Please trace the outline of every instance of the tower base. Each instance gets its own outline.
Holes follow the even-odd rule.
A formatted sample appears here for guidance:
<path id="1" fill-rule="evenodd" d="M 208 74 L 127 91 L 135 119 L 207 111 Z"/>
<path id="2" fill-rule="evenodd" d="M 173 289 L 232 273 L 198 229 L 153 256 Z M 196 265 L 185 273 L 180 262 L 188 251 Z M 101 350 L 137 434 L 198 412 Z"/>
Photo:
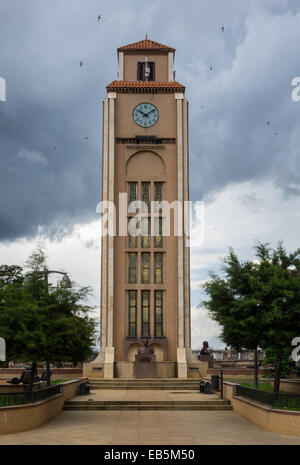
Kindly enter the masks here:
<path id="1" fill-rule="evenodd" d="M 123 361 L 115 362 L 112 364 L 106 364 L 103 362 L 97 361 L 98 357 L 93 362 L 85 363 L 83 369 L 83 376 L 90 378 L 123 379 L 134 379 L 134 362 Z M 197 378 L 201 378 L 207 376 L 207 372 L 208 364 L 197 360 L 193 362 L 188 362 L 185 364 L 179 364 L 176 362 L 165 361 L 167 362 L 156 362 L 156 378 L 178 378 L 182 379 Z"/>

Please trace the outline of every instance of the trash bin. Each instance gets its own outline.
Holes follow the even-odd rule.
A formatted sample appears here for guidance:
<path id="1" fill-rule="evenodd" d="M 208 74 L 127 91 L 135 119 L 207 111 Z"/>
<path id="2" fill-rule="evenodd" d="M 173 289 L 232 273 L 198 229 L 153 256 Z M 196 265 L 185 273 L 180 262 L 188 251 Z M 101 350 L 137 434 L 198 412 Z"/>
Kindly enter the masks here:
<path id="1" fill-rule="evenodd" d="M 219 375 L 211 375 L 211 389 L 214 390 L 218 390 L 219 388 Z"/>
<path id="2" fill-rule="evenodd" d="M 79 395 L 85 395 L 86 393 L 86 388 L 85 383 L 81 383 L 79 386 Z"/>
<path id="3" fill-rule="evenodd" d="M 207 382 L 205 383 L 204 392 L 206 394 L 211 394 L 211 383 Z"/>
<path id="4" fill-rule="evenodd" d="M 200 382 L 200 387 L 199 385 L 200 389 L 200 393 L 204 393 L 205 383 L 202 379 Z"/>

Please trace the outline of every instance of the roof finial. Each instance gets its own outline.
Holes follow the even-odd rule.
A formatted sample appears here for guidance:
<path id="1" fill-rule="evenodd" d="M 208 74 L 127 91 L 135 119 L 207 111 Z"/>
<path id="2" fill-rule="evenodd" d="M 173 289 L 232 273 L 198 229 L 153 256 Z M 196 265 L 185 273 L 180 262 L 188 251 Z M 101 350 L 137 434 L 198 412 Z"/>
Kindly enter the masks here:
<path id="1" fill-rule="evenodd" d="M 146 37 L 144 38 L 148 39 L 148 34 L 146 30 Z"/>

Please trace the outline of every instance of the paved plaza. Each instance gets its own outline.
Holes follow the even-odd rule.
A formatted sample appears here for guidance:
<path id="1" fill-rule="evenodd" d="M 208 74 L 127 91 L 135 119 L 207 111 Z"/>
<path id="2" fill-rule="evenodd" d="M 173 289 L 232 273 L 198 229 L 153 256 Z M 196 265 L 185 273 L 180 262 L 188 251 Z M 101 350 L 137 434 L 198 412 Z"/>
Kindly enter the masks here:
<path id="1" fill-rule="evenodd" d="M 81 410 L 79 411 L 64 411 L 48 422 L 36 429 L 8 435 L 0 435 L 0 444 L 56 444 L 60 445 L 66 444 L 138 445 L 139 444 L 164 445 L 231 444 L 265 444 L 274 445 L 278 444 L 295 445 L 300 445 L 300 437 L 286 436 L 265 431 L 231 411 L 156 410 L 146 411 L 117 410 L 89 411 Z M 87 396 L 77 396 L 72 399 L 85 400 L 92 398 L 96 400 L 159 400 L 170 399 L 177 400 L 202 399 L 204 395 L 194 392 L 175 393 L 175 391 L 111 390 L 97 390 Z M 215 398 L 214 394 L 208 398 Z"/>

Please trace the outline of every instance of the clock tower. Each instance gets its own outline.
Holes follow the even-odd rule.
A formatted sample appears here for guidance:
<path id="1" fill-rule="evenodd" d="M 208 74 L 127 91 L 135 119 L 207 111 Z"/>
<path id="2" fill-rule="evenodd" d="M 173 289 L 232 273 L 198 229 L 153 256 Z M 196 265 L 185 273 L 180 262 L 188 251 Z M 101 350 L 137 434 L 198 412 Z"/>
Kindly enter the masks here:
<path id="1" fill-rule="evenodd" d="M 102 199 L 115 205 L 114 215 L 111 211 L 107 221 L 102 223 L 101 256 L 101 352 L 91 365 L 94 369 L 88 376 L 110 378 L 131 378 L 135 376 L 136 353 L 146 344 L 156 356 L 156 376 L 163 378 L 185 378 L 203 375 L 203 364 L 193 358 L 191 348 L 189 249 L 184 224 L 188 216 L 186 203 L 189 199 L 188 135 L 188 102 L 185 96 L 185 87 L 174 79 L 174 64 L 175 48 L 147 39 L 120 47 L 118 51 L 118 79 L 107 85 L 107 95 L 103 103 Z M 135 234 L 134 225 L 141 229 L 139 234 Z M 104 226 L 111 232 L 104 234 Z M 137 213 L 142 214 L 137 221 Z M 138 209 L 139 201 L 143 202 Z"/>

